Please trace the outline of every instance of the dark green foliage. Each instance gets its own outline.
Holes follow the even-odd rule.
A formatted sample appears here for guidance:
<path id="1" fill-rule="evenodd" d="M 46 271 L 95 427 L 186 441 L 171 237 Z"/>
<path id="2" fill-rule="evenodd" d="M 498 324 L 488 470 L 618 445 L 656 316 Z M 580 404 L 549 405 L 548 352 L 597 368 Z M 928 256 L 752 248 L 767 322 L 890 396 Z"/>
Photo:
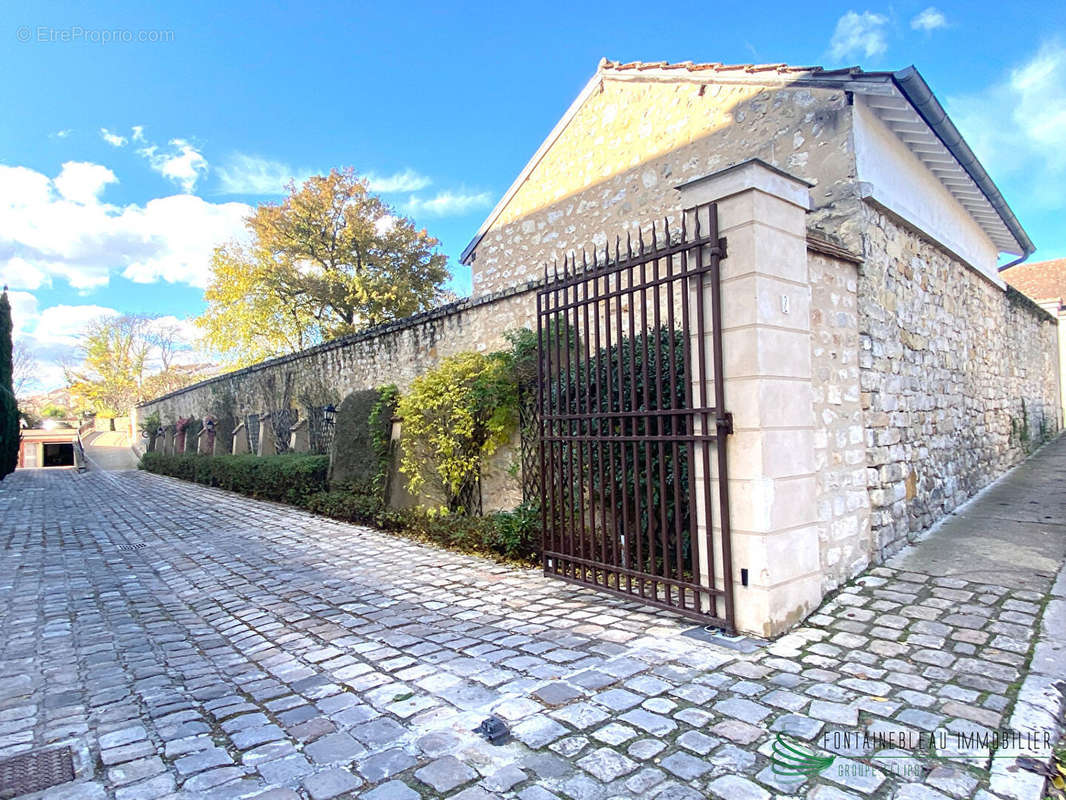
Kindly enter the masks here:
<path id="1" fill-rule="evenodd" d="M 541 541 L 541 524 L 540 509 L 537 504 L 526 502 L 513 510 L 498 512 L 490 516 L 495 530 L 493 549 L 510 559 L 532 561 L 539 558 Z"/>
<path id="2" fill-rule="evenodd" d="M 18 406 L 14 395 L 13 376 L 13 349 L 11 309 L 5 286 L 4 292 L 0 296 L 0 479 L 13 471 L 17 465 L 20 433 Z"/>
<path id="3" fill-rule="evenodd" d="M 379 496 L 351 490 L 327 490 L 328 457 L 323 455 L 289 454 L 259 457 L 251 454 L 214 456 L 193 454 L 168 455 L 150 451 L 142 457 L 139 467 L 147 471 L 240 493 L 260 499 L 277 501 L 304 508 L 314 513 L 344 521 L 373 526 L 456 549 L 524 561 L 534 561 L 539 552 L 539 513 L 535 507 L 521 506 L 513 512 L 499 512 L 487 517 L 431 514 L 419 509 L 396 511 L 388 510 Z"/>
<path id="4" fill-rule="evenodd" d="M 185 443 L 185 454 L 194 454 L 198 452 L 198 435 L 203 426 L 201 420 L 194 418 L 189 421 L 186 428 Z"/>
<path id="5" fill-rule="evenodd" d="M 371 479 L 370 490 L 375 497 L 380 497 L 386 505 L 388 501 L 388 480 L 392 458 L 391 457 L 392 419 L 396 411 L 399 393 L 395 385 L 389 384 L 378 389 L 378 398 L 371 409 L 368 419 L 369 436 L 373 455 L 376 460 L 376 470 Z"/>
<path id="6" fill-rule="evenodd" d="M 327 489 L 326 477 L 329 457 L 320 455 L 292 454 L 259 457 L 252 454 L 211 456 L 185 453 L 173 455 L 151 452 L 142 456 L 139 467 L 144 470 L 220 488 L 261 499 L 277 501 L 304 507 L 310 497 Z"/>
<path id="7" fill-rule="evenodd" d="M 387 463 L 383 468 L 380 442 L 384 441 L 385 456 L 388 456 L 388 442 L 391 431 L 392 410 L 395 406 L 395 387 L 384 387 L 380 389 L 359 390 L 348 395 L 337 410 L 334 431 L 330 483 L 335 487 L 354 486 L 364 493 L 384 490 L 383 475 L 387 474 Z"/>
<path id="8" fill-rule="evenodd" d="M 420 509 L 388 510 L 378 497 L 349 490 L 333 490 L 313 495 L 307 499 L 306 508 L 314 513 L 347 522 L 372 526 L 455 549 L 506 558 L 515 561 L 533 562 L 539 557 L 540 539 L 540 512 L 535 506 L 523 505 L 513 511 L 496 513 L 483 517 L 454 514 L 432 514 Z"/>
<path id="9" fill-rule="evenodd" d="M 615 561 L 613 548 L 628 548 L 628 563 L 635 569 L 658 571 L 654 564 L 662 563 L 664 534 L 673 564 L 680 549 L 683 564 L 690 561 L 689 452 L 685 445 L 659 447 L 657 443 L 627 441 L 607 444 L 584 442 L 559 442 L 549 449 L 548 457 L 554 460 L 555 494 L 544 499 L 554 528 L 579 529 L 583 511 L 587 528 L 593 523 L 590 509 L 596 508 L 596 534 L 589 530 L 583 538 L 586 552 L 574 554 L 592 560 Z M 587 361 L 561 357 L 562 366 L 550 382 L 545 400 L 551 414 L 646 411 L 686 408 L 687 371 L 683 333 L 663 327 L 599 350 Z M 575 420 L 556 423 L 556 435 L 638 437 L 688 433 L 689 415 L 647 417 L 642 413 L 630 417 Z M 642 537 L 624 535 L 634 530 L 643 532 Z M 606 509 L 608 518 L 605 524 L 599 510 Z"/>
<path id="10" fill-rule="evenodd" d="M 377 496 L 350 490 L 331 490 L 316 494 L 308 498 L 306 507 L 314 513 L 348 522 L 369 525 L 388 530 L 397 530 L 402 528 L 402 513 L 388 510 Z"/>

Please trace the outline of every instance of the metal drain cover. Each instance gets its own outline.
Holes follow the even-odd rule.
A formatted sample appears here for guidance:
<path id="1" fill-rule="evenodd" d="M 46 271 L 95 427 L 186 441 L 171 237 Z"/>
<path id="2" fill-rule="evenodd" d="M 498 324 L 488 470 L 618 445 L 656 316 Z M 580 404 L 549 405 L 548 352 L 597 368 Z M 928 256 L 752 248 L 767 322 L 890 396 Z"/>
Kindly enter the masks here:
<path id="1" fill-rule="evenodd" d="M 129 552 L 136 551 L 143 548 L 147 546 L 145 543 L 135 543 L 131 544 L 122 544 L 118 546 L 119 551 Z"/>
<path id="2" fill-rule="evenodd" d="M 6 800 L 52 787 L 74 780 L 73 754 L 69 746 L 58 749 L 26 752 L 15 756 L 0 760 L 0 800 Z"/>

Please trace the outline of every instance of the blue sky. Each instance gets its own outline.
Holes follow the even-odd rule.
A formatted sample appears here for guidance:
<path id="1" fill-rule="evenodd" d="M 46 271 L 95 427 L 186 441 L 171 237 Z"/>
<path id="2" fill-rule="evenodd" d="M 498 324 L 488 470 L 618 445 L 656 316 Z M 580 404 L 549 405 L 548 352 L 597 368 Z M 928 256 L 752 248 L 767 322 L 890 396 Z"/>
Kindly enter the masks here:
<path id="1" fill-rule="evenodd" d="M 950 111 L 1039 248 L 1034 260 L 1066 256 L 1061 190 L 1066 174 L 1066 4 L 1052 1 L 1021 4 L 896 2 L 798 4 L 766 1 L 750 14 L 751 4 L 613 2 L 609 4 L 553 3 L 385 4 L 327 3 L 98 3 L 6 4 L 0 36 L 0 109 L 0 278 L 11 286 L 19 335 L 37 351 L 42 389 L 61 383 L 60 359 L 71 357 L 76 334 L 87 321 L 104 313 L 135 311 L 186 318 L 200 313 L 210 247 L 236 233 L 249 204 L 274 199 L 284 179 L 347 165 L 370 177 L 387 199 L 439 238 L 452 263 L 454 291 L 468 293 L 471 278 L 457 257 L 489 210 L 592 74 L 599 59 L 794 63 L 893 70 L 914 63 Z"/>

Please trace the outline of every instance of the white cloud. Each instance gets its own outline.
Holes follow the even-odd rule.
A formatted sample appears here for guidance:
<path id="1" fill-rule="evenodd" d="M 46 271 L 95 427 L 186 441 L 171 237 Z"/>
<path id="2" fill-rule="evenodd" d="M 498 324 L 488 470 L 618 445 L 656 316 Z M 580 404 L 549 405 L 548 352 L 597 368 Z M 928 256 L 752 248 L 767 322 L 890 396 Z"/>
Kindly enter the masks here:
<path id="1" fill-rule="evenodd" d="M 100 134 L 102 139 L 109 144 L 115 147 L 122 147 L 128 142 L 126 137 L 112 132 L 105 128 L 100 128 Z"/>
<path id="2" fill-rule="evenodd" d="M 14 287 L 33 289 L 51 284 L 54 279 L 63 279 L 76 289 L 87 290 L 107 285 L 112 274 L 119 273 L 137 282 L 165 281 L 203 287 L 208 280 L 210 256 L 215 246 L 244 234 L 243 220 L 252 210 L 242 203 L 212 204 L 192 195 L 178 195 L 150 200 L 146 205 L 117 206 L 100 201 L 99 191 L 114 179 L 114 174 L 101 165 L 79 163 L 76 170 L 67 163 L 55 181 L 29 168 L 0 166 L 0 274 Z"/>
<path id="3" fill-rule="evenodd" d="M 31 392 L 46 392 L 65 385 L 64 364 L 72 364 L 79 360 L 77 348 L 80 335 L 89 323 L 102 317 L 118 315 L 117 311 L 107 307 L 95 305 L 58 305 L 39 311 L 37 297 L 27 292 L 9 292 L 14 326 L 14 339 L 28 346 L 37 362 Z"/>
<path id="4" fill-rule="evenodd" d="M 101 165 L 85 162 L 70 162 L 63 163 L 61 173 L 54 179 L 54 185 L 62 197 L 75 203 L 84 204 L 94 203 L 105 187 L 111 183 L 117 183 L 118 179 L 110 169 Z"/>
<path id="5" fill-rule="evenodd" d="M 169 146 L 174 149 L 168 152 L 163 151 L 158 145 L 147 145 L 136 152 L 147 159 L 152 169 L 181 186 L 184 192 L 191 193 L 199 180 L 208 170 L 208 162 L 195 146 L 185 139 L 176 138 L 169 141 Z"/>
<path id="6" fill-rule="evenodd" d="M 6 285 L 13 289 L 31 290 L 51 286 L 51 278 L 49 274 L 37 266 L 20 257 L 16 256 L 9 259 L 0 266 L 0 285 Z"/>
<path id="7" fill-rule="evenodd" d="M 491 195 L 487 192 L 474 193 L 470 194 L 445 190 L 428 199 L 412 195 L 403 206 L 405 212 L 416 216 L 421 215 L 442 217 L 447 216 L 460 215 L 479 208 L 484 208 L 491 204 Z"/>
<path id="8" fill-rule="evenodd" d="M 73 129 L 63 129 L 50 134 L 48 135 L 52 138 L 64 139 L 69 137 L 73 133 Z"/>
<path id="9" fill-rule="evenodd" d="M 915 16 L 911 21 L 911 28 L 915 30 L 921 30 L 927 33 L 937 29 L 947 27 L 948 23 L 945 14 L 935 7 L 930 6 Z"/>
<path id="10" fill-rule="evenodd" d="M 67 347 L 73 347 L 77 345 L 81 336 L 91 322 L 105 317 L 118 316 L 119 312 L 112 308 L 97 305 L 87 304 L 85 305 L 57 305 L 44 309 L 37 317 L 32 336 L 38 345 L 57 345 Z"/>
<path id="11" fill-rule="evenodd" d="M 869 58 L 883 54 L 887 48 L 885 29 L 889 19 L 885 16 L 867 11 L 860 13 L 848 10 L 837 22 L 830 44 L 830 54 L 833 59 L 842 59 L 858 56 Z"/>
<path id="12" fill-rule="evenodd" d="M 312 176 L 324 171 L 307 168 L 296 168 L 284 162 L 259 156 L 237 153 L 230 158 L 224 166 L 214 168 L 219 180 L 219 189 L 221 194 L 240 194 L 278 196 L 286 194 L 286 187 L 291 180 L 299 185 Z M 372 192 L 384 194 L 419 191 L 432 183 L 431 179 L 409 168 L 390 175 L 380 175 L 372 172 L 364 175 Z"/>
<path id="13" fill-rule="evenodd" d="M 408 168 L 402 171 L 389 176 L 379 176 L 374 173 L 368 173 L 366 177 L 371 191 L 380 193 L 414 192 L 428 187 L 432 182 L 430 178 L 420 174 Z"/>
<path id="14" fill-rule="evenodd" d="M 8 296 L 12 309 L 13 336 L 16 340 L 35 328 L 39 317 L 37 298 L 30 292 L 10 290 Z"/>
<path id="15" fill-rule="evenodd" d="M 256 156 L 238 153 L 231 157 L 225 165 L 214 170 L 219 178 L 220 192 L 224 194 L 281 195 L 286 193 L 286 185 L 291 181 L 301 183 L 314 174 L 315 170 L 305 169 L 296 169 L 282 162 Z"/>
<path id="16" fill-rule="evenodd" d="M 386 215 L 376 220 L 374 226 L 378 235 L 383 236 L 393 229 L 396 223 L 397 218 L 391 215 Z"/>
<path id="17" fill-rule="evenodd" d="M 78 363 L 83 355 L 80 350 L 81 338 L 90 324 L 100 319 L 119 316 L 121 312 L 111 307 L 92 304 L 74 305 L 56 305 L 40 310 L 35 296 L 30 292 L 9 291 L 8 295 L 11 303 L 15 340 L 24 342 L 32 351 L 37 362 L 34 391 L 49 391 L 65 384 L 64 366 Z M 188 364 L 201 363 L 208 357 L 195 347 L 199 333 L 192 321 L 169 315 L 150 320 L 148 330 L 174 332 L 177 346 L 171 356 L 171 364 Z M 150 371 L 156 371 L 163 366 L 158 348 L 152 348 L 145 366 Z"/>
<path id="18" fill-rule="evenodd" d="M 132 252 L 121 275 L 137 283 L 151 283 L 159 281 L 187 283 L 199 287 L 206 286 L 210 278 L 210 256 L 216 246 L 244 235 L 244 220 L 253 209 L 240 203 L 211 204 L 193 195 L 184 194 L 151 200 L 143 208 L 131 207 L 123 214 L 126 231 L 139 237 L 141 241 L 154 243 L 154 249 L 142 256 Z"/>
<path id="19" fill-rule="evenodd" d="M 131 127 L 131 140 L 137 142 L 145 142 L 146 140 L 144 136 L 144 127 L 140 125 L 136 125 Z"/>
<path id="20" fill-rule="evenodd" d="M 981 92 L 947 99 L 946 105 L 954 121 L 986 168 L 998 179 L 1013 175 L 1024 176 L 1029 200 L 1049 208 L 1061 206 L 1061 185 L 1066 176 L 1066 86 L 1060 77 L 1066 69 L 1066 48 L 1059 42 L 1050 42 L 1041 47 L 1034 57 L 1012 69 L 1004 78 Z"/>

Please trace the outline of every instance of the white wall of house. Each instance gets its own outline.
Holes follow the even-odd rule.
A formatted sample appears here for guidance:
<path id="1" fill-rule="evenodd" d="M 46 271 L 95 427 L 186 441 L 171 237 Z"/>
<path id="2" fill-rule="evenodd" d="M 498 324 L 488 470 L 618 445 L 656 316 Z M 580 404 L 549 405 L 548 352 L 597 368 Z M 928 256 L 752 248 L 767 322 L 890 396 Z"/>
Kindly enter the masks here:
<path id="1" fill-rule="evenodd" d="M 999 286 L 1006 286 L 997 273 L 998 249 L 986 233 L 939 180 L 876 114 L 857 96 L 854 107 L 854 137 L 857 177 L 864 196 L 870 198 L 960 257 Z"/>

